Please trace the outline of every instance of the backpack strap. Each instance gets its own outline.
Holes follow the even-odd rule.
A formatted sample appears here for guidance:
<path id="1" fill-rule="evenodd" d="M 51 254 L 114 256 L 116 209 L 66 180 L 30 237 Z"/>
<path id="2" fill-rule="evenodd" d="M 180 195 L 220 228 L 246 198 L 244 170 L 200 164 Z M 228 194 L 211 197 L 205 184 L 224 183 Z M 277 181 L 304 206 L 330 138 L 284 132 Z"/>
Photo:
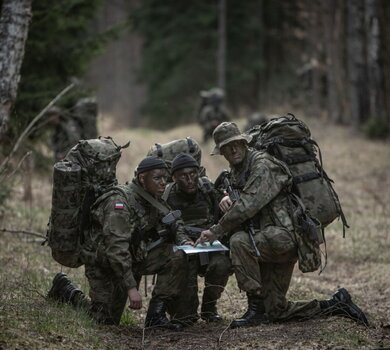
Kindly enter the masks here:
<path id="1" fill-rule="evenodd" d="M 155 143 L 157 153 L 157 157 L 162 158 L 163 156 L 163 152 L 161 144 L 157 143 Z"/>
<path id="2" fill-rule="evenodd" d="M 296 176 L 293 177 L 293 181 L 294 185 L 296 185 L 300 183 L 309 181 L 313 180 L 317 178 L 320 178 L 321 176 L 319 173 L 315 172 L 309 172 L 311 173 L 306 173 L 302 175 Z"/>
<path id="3" fill-rule="evenodd" d="M 134 183 L 133 183 L 130 185 L 132 190 L 139 195 L 154 207 L 159 210 L 162 214 L 167 215 L 171 211 L 161 203 L 158 201 L 151 195 L 142 188 Z"/>
<path id="4" fill-rule="evenodd" d="M 195 145 L 193 141 L 190 137 L 186 137 L 187 142 L 189 150 L 190 155 L 191 154 L 195 153 L 196 149 L 195 150 Z"/>

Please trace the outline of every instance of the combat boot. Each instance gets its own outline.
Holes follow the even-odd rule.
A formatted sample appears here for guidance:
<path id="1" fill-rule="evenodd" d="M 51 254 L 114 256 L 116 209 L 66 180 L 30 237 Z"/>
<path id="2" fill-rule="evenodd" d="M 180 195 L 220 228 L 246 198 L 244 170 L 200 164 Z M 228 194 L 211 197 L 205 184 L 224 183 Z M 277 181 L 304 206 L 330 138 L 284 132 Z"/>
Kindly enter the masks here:
<path id="1" fill-rule="evenodd" d="M 83 294 L 81 290 L 76 287 L 67 276 L 67 275 L 61 272 L 57 273 L 52 282 L 52 286 L 47 295 L 47 298 L 62 303 L 73 303 L 75 296 L 79 294 Z"/>
<path id="2" fill-rule="evenodd" d="M 327 300 L 320 301 L 320 307 L 323 312 L 328 315 L 335 315 L 348 317 L 359 323 L 361 323 L 368 326 L 368 321 L 363 311 L 353 302 L 349 293 L 345 288 L 340 288 L 332 297 L 331 299 Z"/>
<path id="3" fill-rule="evenodd" d="M 264 305 L 263 304 L 263 300 L 256 296 L 248 295 L 248 309 L 245 313 L 240 319 L 236 319 L 231 322 L 230 328 L 234 328 L 243 327 L 253 326 L 269 322 L 269 320 L 265 313 Z"/>
<path id="4" fill-rule="evenodd" d="M 166 315 L 166 306 L 164 302 L 160 300 L 152 299 L 150 301 L 145 321 L 145 327 L 155 327 L 164 328 L 175 331 L 182 331 L 184 326 L 178 323 L 173 323 L 169 321 Z"/>
<path id="5" fill-rule="evenodd" d="M 201 308 L 201 318 L 205 321 L 209 323 L 210 322 L 217 322 L 222 321 L 222 317 L 218 314 L 216 305 L 216 301 L 208 302 L 203 301 Z"/>

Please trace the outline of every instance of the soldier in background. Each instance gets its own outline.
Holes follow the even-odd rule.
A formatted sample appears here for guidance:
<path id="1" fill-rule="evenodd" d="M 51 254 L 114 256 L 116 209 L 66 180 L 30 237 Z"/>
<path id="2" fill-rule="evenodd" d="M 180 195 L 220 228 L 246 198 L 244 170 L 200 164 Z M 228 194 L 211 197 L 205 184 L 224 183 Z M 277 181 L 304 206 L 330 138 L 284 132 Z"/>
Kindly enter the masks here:
<path id="1" fill-rule="evenodd" d="M 66 156 L 67 152 L 81 140 L 95 139 L 98 135 L 97 130 L 97 115 L 98 111 L 97 107 L 96 98 L 80 98 L 75 105 L 68 112 L 66 109 L 55 106 L 48 110 L 46 114 L 49 126 L 51 126 L 53 130 L 51 138 L 51 146 L 54 152 L 54 158 L 55 162 L 62 160 Z"/>
<path id="2" fill-rule="evenodd" d="M 81 134 L 83 140 L 92 139 L 97 138 L 98 134 L 97 129 L 97 122 L 98 108 L 97 103 L 95 97 L 88 97 L 79 99 L 75 105 L 71 110 L 73 118 L 77 119 L 81 129 Z"/>
<path id="3" fill-rule="evenodd" d="M 72 147 L 76 145 L 79 140 L 82 139 L 82 135 L 80 126 L 78 122 L 67 112 L 63 109 L 55 106 L 50 109 L 46 112 L 47 122 L 52 129 L 51 142 L 51 146 L 53 150 L 54 154 L 54 161 L 56 162 L 64 159 L 67 153 Z"/>
<path id="4" fill-rule="evenodd" d="M 254 127 L 254 126 L 262 124 L 268 122 L 268 118 L 267 118 L 266 114 L 258 112 L 251 114 L 247 119 L 247 123 L 245 127 L 244 128 L 245 131 L 247 131 Z"/>
<path id="5" fill-rule="evenodd" d="M 219 88 L 213 88 L 208 91 L 201 91 L 200 95 L 201 99 L 201 103 L 197 117 L 198 122 L 203 130 L 203 141 L 206 142 L 210 139 L 214 130 L 218 125 L 224 121 L 230 120 L 228 113 L 224 105 L 224 99 L 225 95 L 223 90 Z"/>

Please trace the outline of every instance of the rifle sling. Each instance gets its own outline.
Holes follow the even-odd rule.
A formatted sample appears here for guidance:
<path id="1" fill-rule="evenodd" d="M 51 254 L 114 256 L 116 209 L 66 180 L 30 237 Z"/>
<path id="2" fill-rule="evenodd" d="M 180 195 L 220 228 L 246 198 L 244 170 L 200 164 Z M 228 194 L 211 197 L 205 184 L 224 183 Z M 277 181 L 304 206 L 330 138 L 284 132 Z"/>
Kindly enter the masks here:
<path id="1" fill-rule="evenodd" d="M 171 211 L 161 203 L 158 201 L 151 195 L 142 188 L 135 184 L 131 184 L 131 187 L 134 191 L 136 193 L 146 200 L 148 202 L 154 207 L 159 210 L 162 214 L 167 215 Z"/>

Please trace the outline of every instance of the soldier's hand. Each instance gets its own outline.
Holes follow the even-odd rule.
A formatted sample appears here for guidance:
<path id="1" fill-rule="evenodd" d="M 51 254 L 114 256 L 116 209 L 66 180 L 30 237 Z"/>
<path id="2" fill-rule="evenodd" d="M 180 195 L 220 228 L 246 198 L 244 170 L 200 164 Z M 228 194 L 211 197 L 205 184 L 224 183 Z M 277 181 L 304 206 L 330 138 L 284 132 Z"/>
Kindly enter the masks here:
<path id="1" fill-rule="evenodd" d="M 140 309 L 142 306 L 142 297 L 138 290 L 136 288 L 132 288 L 128 290 L 129 306 L 129 308 L 134 309 Z"/>
<path id="2" fill-rule="evenodd" d="M 182 244 L 185 245 L 189 245 L 194 246 L 194 242 L 191 240 L 187 240 L 189 241 L 186 241 Z"/>
<path id="3" fill-rule="evenodd" d="M 204 230 L 206 231 L 202 231 L 200 236 L 195 243 L 195 246 L 199 244 L 202 244 L 206 242 L 210 242 L 211 245 L 216 239 L 216 237 L 214 233 L 209 230 Z"/>
<path id="4" fill-rule="evenodd" d="M 223 213 L 226 213 L 232 205 L 233 203 L 230 198 L 226 191 L 224 193 L 225 196 L 222 199 L 219 204 L 219 207 Z"/>

